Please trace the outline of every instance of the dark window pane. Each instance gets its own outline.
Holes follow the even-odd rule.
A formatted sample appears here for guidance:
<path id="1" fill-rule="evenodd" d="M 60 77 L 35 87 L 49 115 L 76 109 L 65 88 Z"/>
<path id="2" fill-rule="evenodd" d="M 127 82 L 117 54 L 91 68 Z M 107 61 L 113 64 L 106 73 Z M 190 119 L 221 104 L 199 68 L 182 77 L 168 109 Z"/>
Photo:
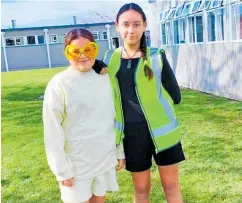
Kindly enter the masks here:
<path id="1" fill-rule="evenodd" d="M 217 0 L 213 2 L 212 7 L 216 7 L 221 5 L 222 2 Z"/>
<path id="2" fill-rule="evenodd" d="M 35 36 L 27 36 L 27 43 L 30 44 L 36 44 L 35 40 Z"/>
<path id="3" fill-rule="evenodd" d="M 197 42 L 203 42 L 203 27 L 202 16 L 196 16 L 196 30 Z"/>
<path id="4" fill-rule="evenodd" d="M 44 44 L 45 43 L 44 36 L 42 35 L 40 36 L 38 36 L 38 44 Z"/>
<path id="5" fill-rule="evenodd" d="M 197 33 L 197 42 L 203 42 L 203 33 Z"/>
<path id="6" fill-rule="evenodd" d="M 178 21 L 174 21 L 174 43 L 177 44 L 179 43 L 179 34 L 178 25 Z"/>
<path id="7" fill-rule="evenodd" d="M 185 15 L 189 13 L 189 11 L 191 4 L 186 4 L 184 9 L 183 10 L 182 16 L 183 15 Z"/>
<path id="8" fill-rule="evenodd" d="M 192 8 L 192 12 L 196 12 L 197 11 L 199 7 L 201 2 L 199 1 L 197 1 L 194 5 L 193 10 Z"/>
<path id="9" fill-rule="evenodd" d="M 13 39 L 7 39 L 5 40 L 6 42 L 6 46 L 14 46 L 15 44 L 15 40 Z"/>
<path id="10" fill-rule="evenodd" d="M 210 14 L 209 12 L 208 19 L 208 40 L 211 41 L 215 41 L 215 16 L 213 12 L 211 12 Z"/>

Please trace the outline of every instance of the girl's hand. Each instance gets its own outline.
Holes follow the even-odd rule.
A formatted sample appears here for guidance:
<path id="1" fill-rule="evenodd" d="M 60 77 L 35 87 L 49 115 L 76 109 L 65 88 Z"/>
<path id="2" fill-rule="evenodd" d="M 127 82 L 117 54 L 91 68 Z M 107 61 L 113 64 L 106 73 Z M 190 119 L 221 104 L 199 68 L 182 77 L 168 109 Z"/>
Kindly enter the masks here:
<path id="1" fill-rule="evenodd" d="M 102 68 L 102 69 L 100 73 L 102 75 L 109 73 L 108 72 L 108 71 L 107 67 L 106 67 Z"/>
<path id="2" fill-rule="evenodd" d="M 124 168 L 125 166 L 125 159 L 118 159 L 118 163 L 116 167 L 116 171 L 118 171 Z"/>
<path id="3" fill-rule="evenodd" d="M 64 186 L 68 187 L 72 187 L 74 184 L 74 178 L 72 177 L 71 179 L 63 180 L 65 181 L 60 181 L 60 183 Z"/>

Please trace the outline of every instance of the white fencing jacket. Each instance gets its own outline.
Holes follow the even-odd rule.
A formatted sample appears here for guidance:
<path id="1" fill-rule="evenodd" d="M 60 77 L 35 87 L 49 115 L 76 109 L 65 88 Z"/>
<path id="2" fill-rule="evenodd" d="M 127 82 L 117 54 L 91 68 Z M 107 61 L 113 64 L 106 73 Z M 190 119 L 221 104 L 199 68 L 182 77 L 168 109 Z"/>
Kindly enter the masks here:
<path id="1" fill-rule="evenodd" d="M 104 75 L 97 74 L 92 70 L 88 72 L 81 72 L 71 67 L 54 76 L 48 84 L 45 91 L 43 107 L 44 138 L 45 142 L 45 146 L 48 163 L 52 171 L 56 176 L 57 180 L 59 181 L 71 178 L 82 179 L 94 177 L 107 171 L 117 164 L 117 159 L 124 159 L 123 145 L 121 143 L 116 150 L 114 124 L 115 112 L 112 94 L 112 89 L 108 74 Z"/>

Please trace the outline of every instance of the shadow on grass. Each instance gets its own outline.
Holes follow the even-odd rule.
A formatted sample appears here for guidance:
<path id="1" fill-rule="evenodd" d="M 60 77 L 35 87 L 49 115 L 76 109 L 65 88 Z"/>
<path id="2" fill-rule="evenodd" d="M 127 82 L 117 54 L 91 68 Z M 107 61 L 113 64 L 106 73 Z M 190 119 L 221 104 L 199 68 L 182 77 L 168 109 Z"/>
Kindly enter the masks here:
<path id="1" fill-rule="evenodd" d="M 46 86 L 47 85 L 42 85 L 36 86 L 30 85 L 32 86 L 18 86 L 20 87 L 11 86 L 3 87 L 2 94 L 2 102 L 21 101 L 33 101 L 37 100 L 38 97 L 44 93 Z M 4 106 L 4 103 L 3 104 Z"/>

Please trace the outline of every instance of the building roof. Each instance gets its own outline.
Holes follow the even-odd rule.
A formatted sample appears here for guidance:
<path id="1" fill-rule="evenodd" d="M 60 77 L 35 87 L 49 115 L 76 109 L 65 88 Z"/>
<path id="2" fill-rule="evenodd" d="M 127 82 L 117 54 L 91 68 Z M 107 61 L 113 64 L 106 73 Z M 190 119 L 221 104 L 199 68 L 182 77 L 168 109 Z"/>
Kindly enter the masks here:
<path id="1" fill-rule="evenodd" d="M 1 32 L 5 32 L 20 31 L 32 30 L 49 29 L 56 29 L 67 28 L 82 27 L 87 28 L 91 26 L 100 26 L 108 24 L 110 25 L 114 25 L 116 23 L 112 22 L 104 22 L 100 23 L 92 23 L 80 24 L 64 25 L 48 26 L 33 27 L 17 28 L 1 29 Z"/>

